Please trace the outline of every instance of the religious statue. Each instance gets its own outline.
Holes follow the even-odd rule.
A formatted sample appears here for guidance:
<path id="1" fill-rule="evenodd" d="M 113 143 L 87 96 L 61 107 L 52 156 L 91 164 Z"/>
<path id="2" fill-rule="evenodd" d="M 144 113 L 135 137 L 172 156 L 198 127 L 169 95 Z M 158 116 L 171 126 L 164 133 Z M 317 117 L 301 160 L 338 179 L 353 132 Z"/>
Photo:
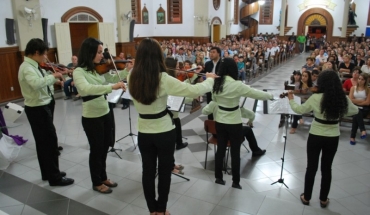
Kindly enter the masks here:
<path id="1" fill-rule="evenodd" d="M 351 3 L 349 5 L 348 23 L 348 25 L 356 25 L 355 17 L 357 17 L 356 12 L 355 14 L 356 5 L 353 0 L 352 2 L 351 0 Z"/>

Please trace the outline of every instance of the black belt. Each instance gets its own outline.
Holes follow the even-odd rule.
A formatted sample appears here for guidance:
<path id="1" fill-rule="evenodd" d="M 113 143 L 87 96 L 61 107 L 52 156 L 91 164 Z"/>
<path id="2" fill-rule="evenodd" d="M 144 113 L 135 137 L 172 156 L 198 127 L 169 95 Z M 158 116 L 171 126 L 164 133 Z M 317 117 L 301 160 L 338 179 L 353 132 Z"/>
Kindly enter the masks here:
<path id="1" fill-rule="evenodd" d="M 140 114 L 139 112 L 139 117 L 143 119 L 157 119 L 161 118 L 166 115 L 169 114 L 173 123 L 174 123 L 173 120 L 173 114 L 167 107 L 166 109 L 159 113 L 155 114 Z"/>
<path id="2" fill-rule="evenodd" d="M 95 95 L 85 96 L 81 96 L 81 97 L 84 103 L 85 102 L 92 100 L 101 96 L 104 96 L 105 100 L 107 96 L 106 94 L 103 95 Z"/>
<path id="3" fill-rule="evenodd" d="M 234 107 L 232 108 L 228 108 L 220 106 L 218 106 L 220 109 L 226 111 L 231 111 L 229 112 L 234 111 L 240 108 L 239 107 L 239 106 Z"/>
<path id="4" fill-rule="evenodd" d="M 336 124 L 340 122 L 338 121 L 329 121 L 320 119 L 315 117 L 314 119 L 316 119 L 314 120 L 322 124 Z"/>

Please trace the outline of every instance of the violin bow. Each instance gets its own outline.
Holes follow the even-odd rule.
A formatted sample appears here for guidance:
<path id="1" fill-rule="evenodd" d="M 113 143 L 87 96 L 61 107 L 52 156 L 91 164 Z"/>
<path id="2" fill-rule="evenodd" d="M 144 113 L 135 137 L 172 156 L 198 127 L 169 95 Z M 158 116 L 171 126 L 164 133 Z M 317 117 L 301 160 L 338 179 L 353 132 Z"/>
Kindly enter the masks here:
<path id="1" fill-rule="evenodd" d="M 45 58 L 50 65 L 53 70 L 54 73 L 56 73 L 56 72 L 52 64 L 49 60 L 47 56 L 48 55 L 44 55 Z M 62 75 L 62 80 L 64 83 L 65 80 L 63 76 Z"/>
<path id="2" fill-rule="evenodd" d="M 118 76 L 120 80 L 120 81 L 124 81 L 123 80 L 120 76 L 117 68 L 113 58 L 110 52 L 108 52 L 111 60 L 112 60 L 113 66 L 114 64 L 115 71 Z M 108 48 L 108 44 L 106 44 L 107 49 Z"/>

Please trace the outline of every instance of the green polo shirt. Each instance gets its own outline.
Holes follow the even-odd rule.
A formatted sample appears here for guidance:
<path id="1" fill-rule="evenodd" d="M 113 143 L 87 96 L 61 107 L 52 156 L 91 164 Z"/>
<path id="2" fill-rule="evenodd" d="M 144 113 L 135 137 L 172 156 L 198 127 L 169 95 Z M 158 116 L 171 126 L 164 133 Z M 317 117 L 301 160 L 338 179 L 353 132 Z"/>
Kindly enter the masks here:
<path id="1" fill-rule="evenodd" d="M 156 114 L 161 112 L 167 108 L 167 101 L 168 95 L 179 96 L 194 98 L 201 95 L 205 94 L 206 92 L 210 92 L 213 86 L 214 80 L 213 78 L 207 78 L 204 82 L 193 85 L 179 81 L 178 79 L 174 78 L 166 73 L 167 72 L 162 72 L 161 74 L 158 95 L 157 99 L 153 103 L 149 105 L 145 105 L 139 102 L 132 98 L 136 109 L 138 113 L 143 114 Z M 158 119 L 143 119 L 138 116 L 138 131 L 144 133 L 160 133 L 169 131 L 175 128 L 168 114 Z"/>
<path id="2" fill-rule="evenodd" d="M 21 89 L 21 92 L 24 98 L 24 103 L 26 106 L 33 107 L 45 105 L 49 104 L 51 100 L 51 96 L 48 91 L 47 86 L 51 86 L 57 81 L 52 74 L 48 74 L 42 69 L 44 76 L 44 78 L 38 68 L 38 63 L 32 59 L 25 56 L 24 61 L 21 65 L 18 72 L 18 78 Z M 49 89 L 54 93 L 53 92 L 53 88 Z"/>
<path id="3" fill-rule="evenodd" d="M 272 99 L 273 95 L 269 93 L 262 91 L 254 89 L 245 84 L 238 80 L 238 82 L 229 76 L 225 76 L 225 81 L 223 87 L 223 91 L 220 93 L 212 93 L 212 100 L 217 103 L 217 105 L 222 107 L 229 108 L 233 108 L 239 105 L 240 97 L 245 97 L 252 98 L 260 100 L 265 100 Z M 217 114 L 214 119 L 219 123 L 232 124 L 237 124 L 242 123 L 241 117 L 241 111 L 239 107 L 236 111 L 225 111 L 218 108 Z"/>
<path id="4" fill-rule="evenodd" d="M 74 70 L 73 75 L 74 83 L 79 93 L 82 97 L 87 96 L 101 95 L 101 96 L 86 102 L 82 102 L 82 116 L 88 118 L 96 118 L 105 115 L 109 112 L 108 102 L 103 95 L 107 94 L 112 92 L 112 85 L 102 85 L 107 82 L 110 83 L 116 83 L 120 81 L 118 75 L 116 74 L 105 73 L 103 76 L 95 72 L 87 71 L 83 68 L 79 67 Z M 124 71 L 120 71 L 121 79 L 124 74 Z"/>
<path id="5" fill-rule="evenodd" d="M 293 99 L 289 101 L 291 107 L 293 111 L 299 114 L 309 113 L 309 112 L 313 111 L 315 117 L 319 119 L 326 120 L 323 113 L 321 113 L 321 108 L 320 106 L 323 94 L 321 93 L 316 93 L 318 94 L 314 94 L 308 98 L 306 102 L 301 105 L 297 104 Z M 340 134 L 339 123 L 335 124 L 324 124 L 317 122 L 313 119 L 309 133 L 320 136 L 332 137 L 339 136 Z M 350 116 L 354 115 L 358 113 L 358 107 L 354 105 L 348 97 L 347 96 L 348 107 L 348 111 L 346 115 L 346 116 Z"/>

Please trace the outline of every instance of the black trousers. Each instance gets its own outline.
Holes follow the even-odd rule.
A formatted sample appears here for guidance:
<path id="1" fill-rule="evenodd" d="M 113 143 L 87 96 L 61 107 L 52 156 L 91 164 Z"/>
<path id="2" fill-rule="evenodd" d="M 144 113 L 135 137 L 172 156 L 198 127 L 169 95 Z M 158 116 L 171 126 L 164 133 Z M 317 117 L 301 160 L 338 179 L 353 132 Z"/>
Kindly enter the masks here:
<path id="1" fill-rule="evenodd" d="M 181 144 L 183 143 L 182 138 L 182 130 L 180 118 L 174 118 L 173 120 L 175 125 L 176 135 L 176 144 L 182 145 Z"/>
<path id="2" fill-rule="evenodd" d="M 90 118 L 82 117 L 82 125 L 85 131 L 90 146 L 89 165 L 91 177 L 92 182 L 93 186 L 101 186 L 103 181 L 107 180 L 106 167 L 106 163 L 107 153 L 108 149 L 112 142 L 112 121 L 110 113 L 96 118 Z"/>
<path id="3" fill-rule="evenodd" d="M 232 178 L 233 182 L 239 184 L 240 180 L 240 149 L 242 137 L 242 124 L 225 124 L 216 122 L 217 142 L 217 149 L 215 161 L 215 178 L 223 179 L 222 168 L 223 170 L 223 160 L 225 156 L 226 149 L 228 141 L 230 141 L 231 147 L 231 156 L 232 174 Z"/>
<path id="4" fill-rule="evenodd" d="M 248 126 L 243 126 L 242 129 L 243 134 L 247 140 L 249 144 L 249 146 L 253 153 L 254 152 L 258 152 L 262 150 L 258 147 L 257 141 L 254 134 L 253 130 Z"/>
<path id="5" fill-rule="evenodd" d="M 176 132 L 174 128 L 173 130 L 166 132 L 153 134 L 151 133 L 138 133 L 138 145 L 142 158 L 143 172 L 142 181 L 144 193 L 148 208 L 150 213 L 157 212 L 165 212 L 167 207 L 168 195 L 169 195 L 171 179 L 171 172 L 173 169 L 174 153 L 176 137 Z M 157 170 L 157 159 L 158 161 L 158 199 L 156 199 L 155 180 Z"/>
<path id="6" fill-rule="evenodd" d="M 206 92 L 207 104 L 209 104 L 212 100 L 212 94 L 213 93 L 209 92 L 207 94 Z M 208 120 L 214 120 L 213 114 L 209 114 L 211 115 L 208 115 Z"/>
<path id="7" fill-rule="evenodd" d="M 58 152 L 58 141 L 56 131 L 53 122 L 53 115 L 55 104 L 53 98 L 50 104 L 41 106 L 33 107 L 25 106 L 25 112 L 29 121 L 35 141 L 36 145 L 36 150 L 41 172 L 42 178 L 47 179 L 51 182 L 57 181 L 61 179 L 59 167 Z"/>
<path id="8" fill-rule="evenodd" d="M 312 195 L 312 191 L 314 184 L 315 177 L 318 167 L 320 153 L 322 153 L 321 160 L 321 167 L 322 177 L 321 182 L 320 197 L 319 197 L 321 201 L 326 201 L 330 190 L 332 175 L 332 165 L 334 157 L 338 148 L 339 136 L 333 137 L 328 137 L 309 134 L 307 145 L 307 166 L 305 178 L 304 192 L 304 196 L 306 200 L 310 200 Z"/>
<path id="9" fill-rule="evenodd" d="M 364 109 L 360 109 L 359 107 L 359 113 L 353 116 L 351 134 L 351 138 L 355 138 L 356 137 L 357 129 L 359 128 L 361 132 L 364 131 L 366 131 L 364 123 L 364 119 L 367 115 L 369 113 L 369 109 L 368 108 Z"/>
<path id="10" fill-rule="evenodd" d="M 298 126 L 298 120 L 302 119 L 302 115 L 293 115 L 293 121 L 291 127 L 293 128 L 297 128 Z"/>

